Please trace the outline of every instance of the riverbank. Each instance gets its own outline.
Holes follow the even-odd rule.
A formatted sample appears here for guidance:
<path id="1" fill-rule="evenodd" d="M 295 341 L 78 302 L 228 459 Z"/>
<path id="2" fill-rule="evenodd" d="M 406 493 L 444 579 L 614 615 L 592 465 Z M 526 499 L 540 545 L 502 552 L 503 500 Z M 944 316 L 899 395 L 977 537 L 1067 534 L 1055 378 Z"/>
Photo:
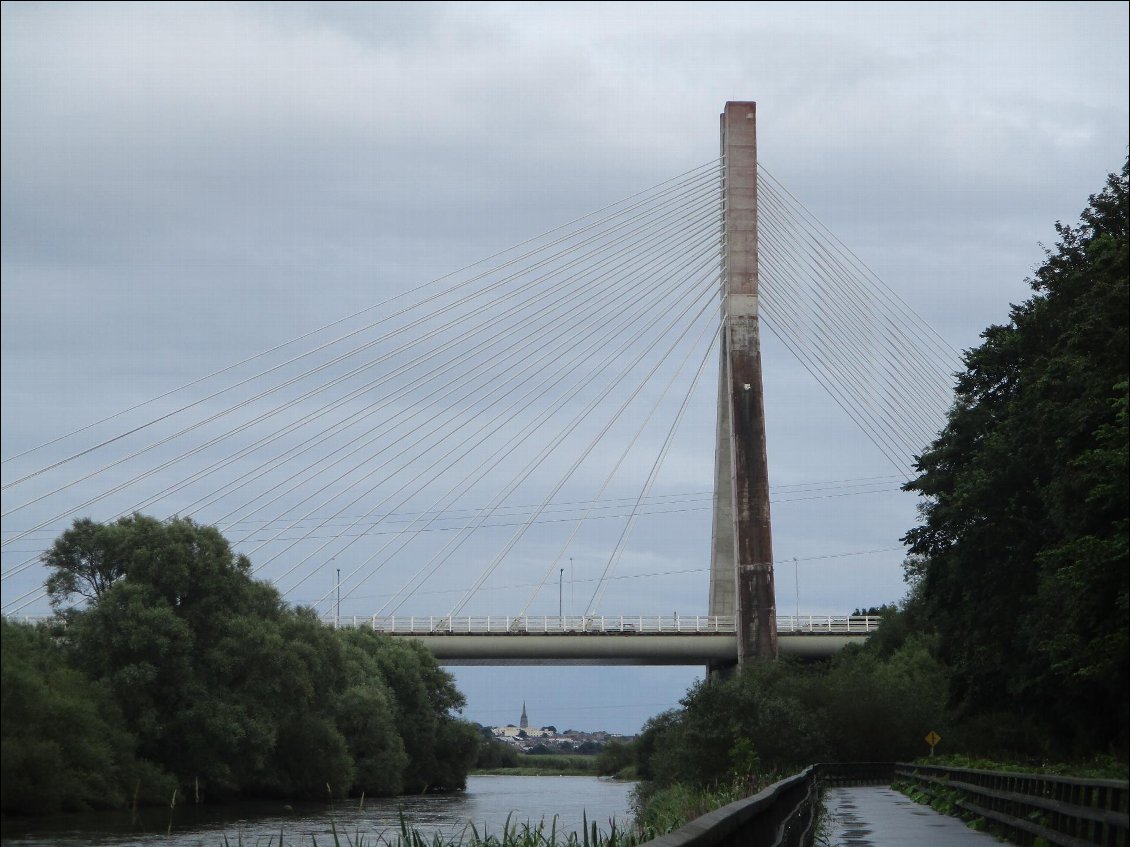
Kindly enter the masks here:
<path id="1" fill-rule="evenodd" d="M 529 766 L 521 766 L 512 768 L 500 768 L 478 769 L 472 771 L 471 776 L 566 776 L 593 777 L 595 773 L 591 770 L 581 770 L 566 768 L 553 768 Z"/>
<path id="2" fill-rule="evenodd" d="M 222 804 L 139 810 L 137 820 L 128 811 L 78 815 L 63 815 L 50 819 L 4 819 L 0 833 L 2 847 L 84 847 L 95 842 L 102 847 L 125 847 L 159 838 L 163 847 L 196 847 L 228 843 L 288 845 L 378 844 L 395 843 L 401 831 L 401 816 L 410 829 L 418 831 L 430 845 L 437 835 L 444 844 L 470 844 L 473 826 L 479 834 L 500 838 L 509 822 L 511 832 L 527 823 L 534 828 L 543 822 L 546 835 L 554 828 L 561 844 L 567 843 L 569 833 L 580 833 L 586 822 L 608 834 L 613 819 L 618 830 L 631 823 L 630 794 L 633 784 L 589 776 L 564 779 L 547 775 L 470 775 L 466 791 L 347 801 L 331 805 L 322 803 L 284 805 L 276 802 Z"/>
<path id="3" fill-rule="evenodd" d="M 475 775 L 496 775 L 537 776 L 542 775 L 599 776 L 597 768 L 597 757 L 592 755 L 561 753 L 559 754 L 518 754 L 516 765 L 474 769 L 470 772 Z"/>

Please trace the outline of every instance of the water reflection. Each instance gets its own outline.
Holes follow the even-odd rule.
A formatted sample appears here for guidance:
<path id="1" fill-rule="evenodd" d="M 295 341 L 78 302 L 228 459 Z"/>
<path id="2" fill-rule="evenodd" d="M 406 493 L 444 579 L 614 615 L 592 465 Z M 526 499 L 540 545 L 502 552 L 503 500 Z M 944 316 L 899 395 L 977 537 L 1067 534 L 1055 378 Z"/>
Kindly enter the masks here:
<path id="1" fill-rule="evenodd" d="M 469 778 L 467 791 L 454 794 L 375 799 L 336 805 L 332 810 L 324 804 L 243 803 L 234 805 L 175 808 L 141 810 L 140 820 L 132 823 L 130 812 L 67 816 L 49 821 L 4 820 L 0 842 L 7 847 L 76 847 L 80 845 L 134 845 L 159 844 L 171 847 L 221 847 L 226 837 L 231 844 L 266 845 L 270 838 L 277 846 L 280 834 L 287 845 L 333 844 L 333 827 L 343 839 L 373 843 L 378 837 L 391 838 L 399 832 L 401 811 L 409 825 L 428 835 L 436 832 L 456 838 L 472 823 L 480 833 L 500 834 L 509 815 L 513 824 L 546 820 L 547 828 L 556 814 L 558 832 L 581 831 L 583 815 L 607 832 L 612 817 L 621 825 L 629 819 L 629 795 L 633 784 L 589 777 L 553 777 L 481 776 Z"/>

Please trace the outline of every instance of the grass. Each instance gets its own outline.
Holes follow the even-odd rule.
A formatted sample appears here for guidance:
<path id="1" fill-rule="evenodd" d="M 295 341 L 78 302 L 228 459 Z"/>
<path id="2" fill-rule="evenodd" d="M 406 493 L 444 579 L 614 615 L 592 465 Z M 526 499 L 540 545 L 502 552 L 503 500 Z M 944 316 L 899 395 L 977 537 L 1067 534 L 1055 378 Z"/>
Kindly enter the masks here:
<path id="1" fill-rule="evenodd" d="M 518 767 L 475 769 L 469 775 L 480 776 L 593 776 L 597 773 L 592 770 L 582 770 L 566 768 L 528 766 L 524 765 Z"/>
<path id="2" fill-rule="evenodd" d="M 778 775 L 762 775 L 756 779 L 735 780 L 708 790 L 695 790 L 679 784 L 649 794 L 645 800 L 637 791 L 633 803 L 637 821 L 626 827 L 611 819 L 607 832 L 584 816 L 581 832 L 558 832 L 558 815 L 548 822 L 515 824 L 509 815 L 500 834 L 482 833 L 471 823 L 456 837 L 435 833 L 427 835 L 409 826 L 401 811 L 398 831 L 376 835 L 340 833 L 331 817 L 331 835 L 320 843 L 313 835 L 300 843 L 311 847 L 455 847 L 633 847 L 678 829 L 690 820 L 750 794 L 779 779 Z M 224 847 L 297 847 L 299 842 L 287 842 L 281 831 L 278 838 L 259 838 L 253 841 L 223 839 Z M 508 775 L 523 773 L 524 767 L 478 772 Z M 526 756 L 528 760 L 583 757 Z"/>
<path id="3" fill-rule="evenodd" d="M 438 833 L 426 836 L 418 830 L 410 827 L 401 812 L 399 830 L 389 835 L 367 836 L 361 833 L 339 833 L 332 819 L 330 839 L 323 841 L 323 845 L 337 847 L 634 847 L 645 839 L 632 829 L 619 826 L 612 820 L 608 832 L 599 829 L 596 823 L 583 819 L 582 833 L 572 832 L 562 834 L 557 831 L 557 816 L 548 824 L 543 820 L 536 825 L 528 822 L 515 825 L 508 816 L 500 835 L 481 833 L 470 823 L 458 838 L 446 837 Z M 234 843 L 225 835 L 222 842 L 225 847 L 289 847 L 298 843 L 285 841 L 285 833 L 280 832 L 277 841 L 273 836 L 245 842 L 240 835 Z M 310 836 L 311 847 L 320 847 L 316 837 Z"/>
<path id="4" fill-rule="evenodd" d="M 597 776 L 596 757 L 577 754 L 551 754 L 541 755 L 519 754 L 517 767 L 501 767 L 473 770 L 472 775 L 504 775 L 527 776 L 562 775 L 578 775 Z"/>
<path id="5" fill-rule="evenodd" d="M 527 767 L 536 767 L 540 765 L 551 768 L 568 769 L 596 773 L 596 757 L 578 754 L 519 754 L 518 758 L 520 766 Z"/>
<path id="6" fill-rule="evenodd" d="M 733 783 L 720 785 L 710 789 L 696 789 L 683 784 L 676 784 L 648 793 L 646 797 L 637 792 L 633 805 L 637 823 L 637 830 L 647 837 L 641 840 L 647 840 L 667 834 L 682 826 L 687 822 L 750 794 L 749 786 L 736 779 Z"/>
<path id="7" fill-rule="evenodd" d="M 1090 779 L 1118 779 L 1125 780 L 1129 777 L 1127 764 L 1111 756 L 1094 758 L 1087 761 L 1071 763 L 1028 762 L 993 760 L 953 754 L 944 756 L 926 757 L 918 759 L 915 764 L 1006 772 L 1039 774 L 1076 777 Z"/>
<path id="8" fill-rule="evenodd" d="M 1031 774 L 1035 776 L 1067 776 L 1088 779 L 1126 779 L 1126 765 L 1114 759 L 1095 759 L 1090 762 L 1070 764 L 1028 763 L 988 760 L 958 755 L 919 759 L 915 764 L 989 771 Z M 1005 839 L 1016 833 L 1015 829 L 990 821 L 963 808 L 962 803 L 967 797 L 966 791 L 946 785 L 923 785 L 911 779 L 896 779 L 891 786 L 914 801 L 928 806 L 943 814 L 960 818 L 972 829 L 989 832 Z M 1027 816 L 1031 824 L 1048 825 L 1045 814 L 1034 812 Z M 1042 837 L 1032 842 L 1039 847 L 1047 844 Z"/>

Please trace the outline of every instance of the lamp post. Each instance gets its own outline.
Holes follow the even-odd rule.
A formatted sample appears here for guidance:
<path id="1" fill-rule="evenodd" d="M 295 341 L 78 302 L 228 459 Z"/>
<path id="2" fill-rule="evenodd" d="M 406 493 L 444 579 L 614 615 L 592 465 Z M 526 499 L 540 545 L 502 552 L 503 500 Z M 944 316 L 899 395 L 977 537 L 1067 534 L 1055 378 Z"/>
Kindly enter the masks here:
<path id="1" fill-rule="evenodd" d="M 340 615 L 340 601 L 341 597 L 340 592 L 340 568 L 336 568 L 336 600 L 335 623 L 335 628 L 339 627 Z"/>
<path id="2" fill-rule="evenodd" d="M 559 568 L 559 621 L 562 621 L 563 615 L 563 607 L 562 603 L 563 597 L 562 590 L 563 592 L 563 578 L 564 568 Z M 562 623 L 562 629 L 563 627 L 563 621 Z"/>
<path id="3" fill-rule="evenodd" d="M 797 558 L 794 556 L 794 574 L 795 586 L 796 608 L 796 619 L 794 622 L 794 629 L 800 629 L 799 616 L 799 564 Z"/>

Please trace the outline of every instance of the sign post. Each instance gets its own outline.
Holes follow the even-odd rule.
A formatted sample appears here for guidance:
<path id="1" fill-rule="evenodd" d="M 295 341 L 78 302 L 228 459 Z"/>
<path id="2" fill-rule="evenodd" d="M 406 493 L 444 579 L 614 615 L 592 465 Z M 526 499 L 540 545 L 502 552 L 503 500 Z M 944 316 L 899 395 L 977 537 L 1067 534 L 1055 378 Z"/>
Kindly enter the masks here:
<path id="1" fill-rule="evenodd" d="M 941 736 L 934 731 L 930 731 L 925 737 L 926 742 L 930 748 L 930 755 L 933 756 L 935 747 L 941 740 Z"/>

